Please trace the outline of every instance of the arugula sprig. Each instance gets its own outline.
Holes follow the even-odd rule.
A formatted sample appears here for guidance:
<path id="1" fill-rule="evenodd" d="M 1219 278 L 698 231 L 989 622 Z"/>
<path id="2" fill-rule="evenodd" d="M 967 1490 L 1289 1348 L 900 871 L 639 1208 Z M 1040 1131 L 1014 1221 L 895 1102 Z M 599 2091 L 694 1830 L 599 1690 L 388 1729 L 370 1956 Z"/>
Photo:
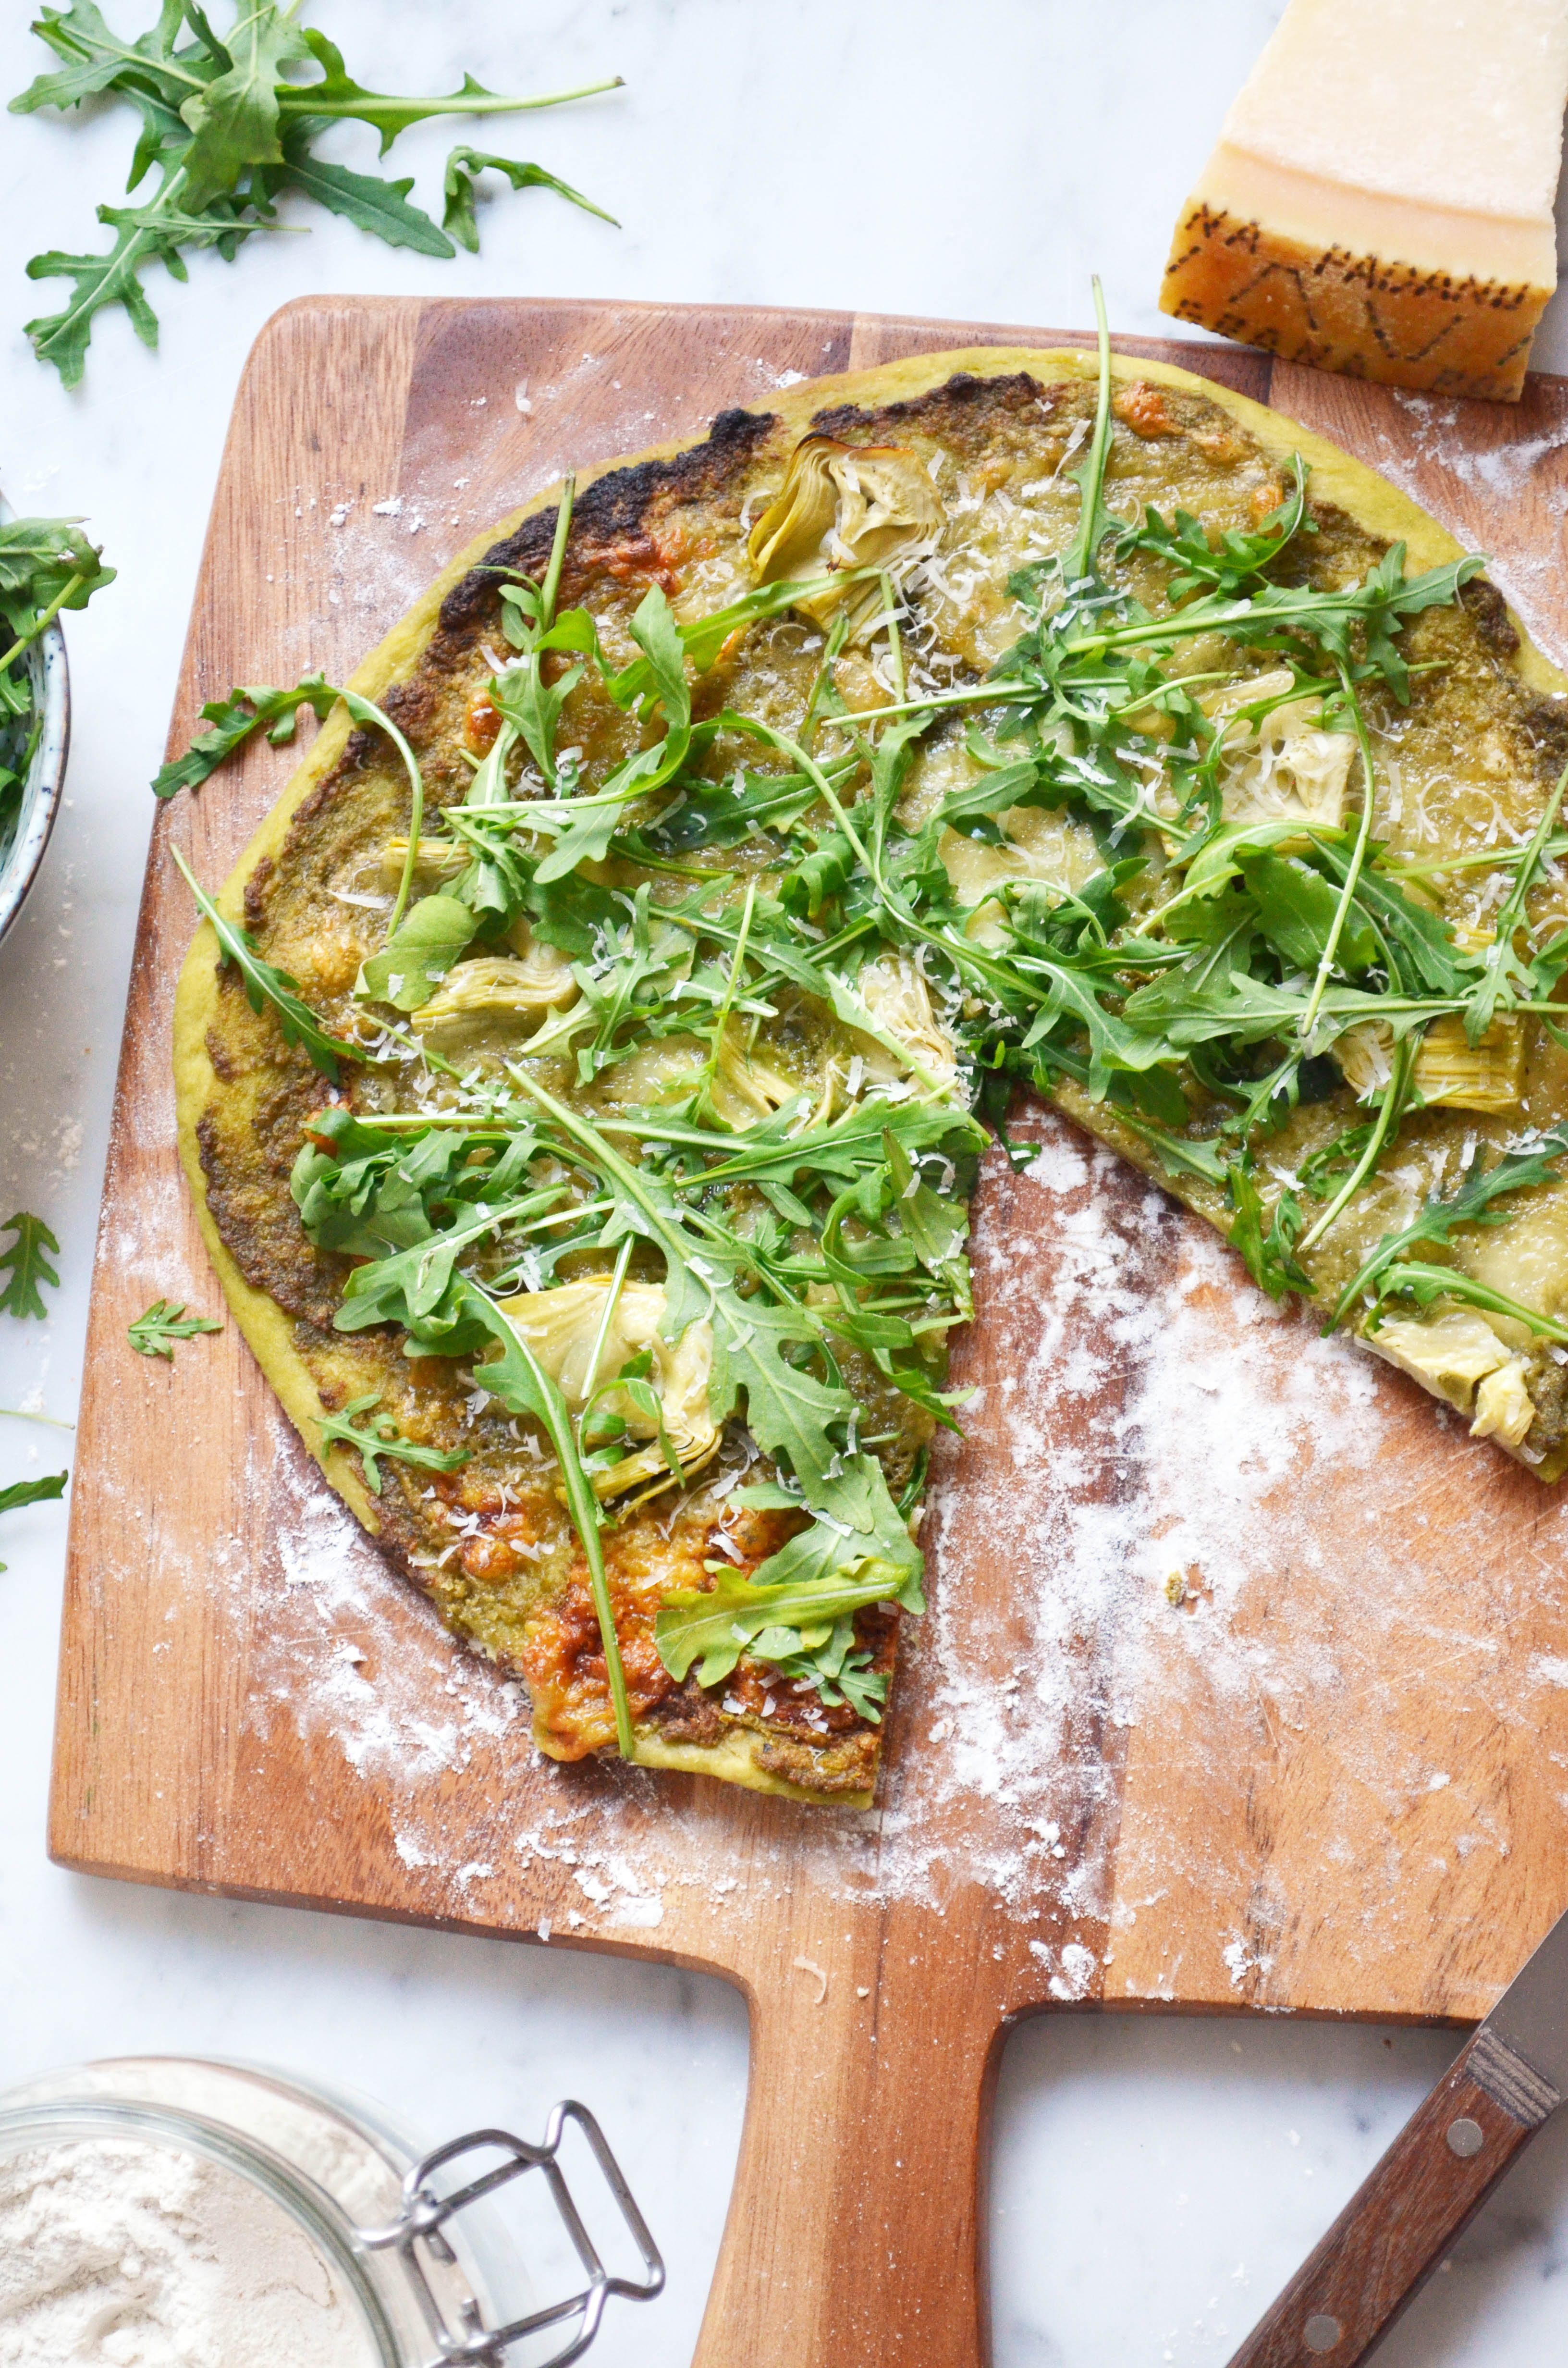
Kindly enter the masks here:
<path id="1" fill-rule="evenodd" d="M 57 1500 L 62 1497 L 69 1477 L 68 1471 L 12 1484 L 0 1489 L 0 1513 L 21 1508 L 38 1503 Z M 0 1574 L 8 1566 L 0 1562 Z"/>
<path id="2" fill-rule="evenodd" d="M 1496 1226 L 1506 1223 L 1511 1212 L 1495 1205 L 1500 1200 L 1554 1179 L 1557 1161 L 1568 1153 L 1568 1123 L 1563 1123 L 1506 1153 L 1488 1167 L 1480 1157 L 1452 1194 L 1430 1196 L 1409 1224 L 1384 1235 L 1342 1292 L 1330 1319 L 1331 1326 L 1339 1325 L 1376 1285 L 1381 1297 L 1392 1286 L 1385 1280 L 1408 1250 L 1422 1243 L 1449 1246 L 1457 1225 Z M 1450 1269 L 1442 1269 L 1451 1282 L 1457 1280 Z"/>
<path id="3" fill-rule="evenodd" d="M 233 24 L 221 36 L 196 0 L 162 0 L 154 25 L 130 41 L 112 30 L 94 0 L 71 0 L 65 8 L 46 6 L 32 28 L 62 62 L 9 103 L 15 113 L 74 108 L 89 97 L 117 97 L 142 119 L 126 188 L 134 191 L 154 167 L 160 177 L 152 197 L 97 211 L 116 236 L 108 251 L 80 255 L 51 250 L 27 264 L 30 279 L 66 278 L 75 284 L 64 310 L 27 324 L 36 351 L 72 386 L 81 379 L 95 315 L 110 305 L 122 305 L 143 343 L 155 344 L 159 328 L 141 276 L 155 261 L 184 280 L 187 249 L 211 245 L 231 261 L 244 240 L 277 223 L 277 199 L 290 191 L 305 195 L 390 244 L 443 258 L 455 255 L 453 236 L 476 250 L 475 178 L 485 170 L 500 170 L 516 188 L 546 187 L 582 210 L 611 219 L 569 185 L 540 165 L 458 147 L 447 165 L 445 229 L 408 200 L 413 183 L 358 173 L 316 155 L 312 142 L 336 120 L 358 119 L 379 131 L 381 154 L 409 125 L 441 115 L 481 117 L 560 105 L 617 87 L 619 76 L 530 99 L 494 93 L 467 74 L 458 92 L 407 97 L 371 91 L 350 77 L 339 51 L 320 31 L 298 23 L 299 0 L 237 0 Z M 298 68 L 320 66 L 315 79 L 298 80 Z"/>
<path id="4" fill-rule="evenodd" d="M 323 1026 L 290 975 L 263 958 L 247 930 L 227 919 L 199 884 L 177 847 L 168 850 L 218 939 L 222 965 L 237 967 L 250 1008 L 258 1014 L 268 1005 L 275 1010 L 286 1042 L 302 1047 L 314 1066 L 336 1085 L 342 1062 L 365 1062 L 373 1057 L 367 1049 L 333 1037 Z"/>
<path id="5" fill-rule="evenodd" d="M 383 1492 L 380 1460 L 392 1458 L 420 1468 L 448 1473 L 459 1470 L 471 1459 L 467 1451 L 445 1451 L 405 1438 L 391 1418 L 371 1416 L 381 1402 L 381 1393 L 374 1391 L 349 1399 L 338 1412 L 327 1412 L 317 1418 L 324 1454 L 332 1443 L 352 1448 L 358 1453 L 367 1486 L 378 1497 Z"/>
<path id="6" fill-rule="evenodd" d="M 31 1212 L 19 1210 L 6 1221 L 4 1228 L 13 1237 L 0 1253 L 0 1273 L 8 1273 L 9 1279 L 0 1295 L 0 1311 L 18 1316 L 44 1320 L 48 1314 L 42 1296 L 42 1287 L 59 1287 L 59 1272 L 50 1262 L 50 1257 L 60 1255 L 60 1244 L 45 1222 Z"/>
<path id="7" fill-rule="evenodd" d="M 208 701 L 200 712 L 211 728 L 196 737 L 180 757 L 165 762 L 150 784 L 154 795 L 164 801 L 184 789 L 196 790 L 212 771 L 256 733 L 264 730 L 271 745 L 285 745 L 294 738 L 300 713 L 307 707 L 323 722 L 339 695 L 316 669 L 288 689 L 257 685 L 233 689 L 227 698 Z"/>
<path id="8" fill-rule="evenodd" d="M 201 1316 L 187 1316 L 184 1303 L 174 1303 L 161 1297 L 128 1326 L 128 1338 L 131 1347 L 141 1354 L 173 1360 L 176 1343 L 207 1333 L 219 1333 L 223 1327 L 220 1321 Z"/>

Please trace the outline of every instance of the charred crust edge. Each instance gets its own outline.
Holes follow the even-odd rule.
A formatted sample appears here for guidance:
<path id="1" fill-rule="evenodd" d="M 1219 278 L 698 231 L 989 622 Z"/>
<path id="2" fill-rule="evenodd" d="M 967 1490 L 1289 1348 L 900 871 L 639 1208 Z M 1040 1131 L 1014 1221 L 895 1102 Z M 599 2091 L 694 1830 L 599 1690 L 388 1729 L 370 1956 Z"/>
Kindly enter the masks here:
<path id="1" fill-rule="evenodd" d="M 585 489 L 576 501 L 573 518 L 574 557 L 591 565 L 596 551 L 619 547 L 642 533 L 650 511 L 661 495 L 697 501 L 718 488 L 778 425 L 776 415 L 733 408 L 715 416 L 707 438 L 668 461 L 647 461 L 609 472 Z M 494 544 L 446 598 L 439 614 L 443 632 L 466 635 L 494 611 L 498 582 L 492 570 L 507 569 L 538 576 L 548 562 L 558 514 L 554 505 L 528 518 L 514 534 Z"/>
<path id="2" fill-rule="evenodd" d="M 936 414 L 964 410 L 983 400 L 1002 408 L 1018 412 L 1055 389 L 1049 389 L 1026 371 L 983 377 L 969 371 L 958 371 L 941 384 L 921 394 L 868 410 L 849 403 L 827 407 L 812 416 L 811 432 L 843 438 L 847 432 L 879 427 L 887 422 L 916 423 Z"/>

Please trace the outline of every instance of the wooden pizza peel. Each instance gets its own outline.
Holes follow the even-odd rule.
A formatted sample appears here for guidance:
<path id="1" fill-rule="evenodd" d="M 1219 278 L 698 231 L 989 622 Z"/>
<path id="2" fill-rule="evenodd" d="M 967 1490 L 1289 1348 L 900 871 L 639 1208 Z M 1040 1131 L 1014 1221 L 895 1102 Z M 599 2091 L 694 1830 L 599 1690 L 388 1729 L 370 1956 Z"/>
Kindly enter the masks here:
<path id="1" fill-rule="evenodd" d="M 1568 1643 L 1560 1496 L 1439 1417 L 1414 1384 L 1266 1304 L 1208 1229 L 1046 1110 L 1023 1113 L 1042 1156 L 1026 1174 L 989 1161 L 976 1212 L 976 1324 L 959 1344 L 957 1380 L 980 1393 L 938 1460 L 928 1530 L 933 1611 L 907 1650 L 875 1810 L 812 1810 L 689 1780 L 540 1761 L 513 1687 L 453 1645 L 329 1493 L 232 1326 L 166 1365 L 129 1352 L 125 1326 L 159 1294 L 217 1303 L 176 1153 L 169 1046 L 172 993 L 195 916 L 164 848 L 172 835 L 208 885 L 221 883 L 297 759 L 264 745 L 158 815 L 137 940 L 96 1270 L 71 1539 L 51 1842 L 60 1862 L 122 1878 L 640 1955 L 722 1974 L 747 1996 L 753 2056 L 742 2160 L 698 2359 L 703 2368 L 975 2368 L 989 2346 L 983 2269 L 987 2106 L 1006 2028 L 1024 2013 L 1118 2007 L 1463 2020 L 1481 2014 L 1568 1899 L 1560 1766 L 1568 1748 Z M 703 430 L 713 413 L 803 378 L 960 346 L 1085 344 L 1062 332 L 781 310 L 381 299 L 306 299 L 274 317 L 247 363 L 222 469 L 170 735 L 183 748 L 206 698 L 319 665 L 339 680 L 472 535 L 574 468 Z M 1478 547 L 1550 655 L 1568 660 L 1563 562 L 1568 381 L 1534 377 L 1518 409 L 1398 396 L 1220 347 L 1119 340 L 1119 350 L 1182 362 L 1285 410 L 1392 475 Z"/>

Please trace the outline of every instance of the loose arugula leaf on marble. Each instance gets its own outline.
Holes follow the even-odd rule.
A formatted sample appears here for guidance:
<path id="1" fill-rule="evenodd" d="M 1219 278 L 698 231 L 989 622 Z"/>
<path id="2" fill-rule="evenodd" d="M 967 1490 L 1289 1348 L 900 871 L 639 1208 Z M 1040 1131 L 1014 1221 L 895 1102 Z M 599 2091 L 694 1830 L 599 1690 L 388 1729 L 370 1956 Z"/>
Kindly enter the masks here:
<path id="1" fill-rule="evenodd" d="M 176 1343 L 207 1333 L 219 1333 L 223 1327 L 220 1321 L 200 1316 L 187 1317 L 184 1303 L 173 1303 L 162 1297 L 152 1304 L 142 1315 L 127 1326 L 130 1345 L 140 1354 L 173 1360 Z"/>
<path id="2" fill-rule="evenodd" d="M 283 137 L 280 160 L 252 176 L 258 188 L 264 177 L 267 204 L 286 190 L 296 190 L 386 244 L 445 260 L 456 252 L 448 235 L 408 197 L 415 185 L 412 176 L 392 179 L 360 174 L 313 155 L 300 131 Z"/>
<path id="3" fill-rule="evenodd" d="M 619 76 L 533 99 L 496 94 L 467 74 L 458 92 L 408 97 L 375 92 L 351 79 L 338 49 L 317 29 L 299 24 L 299 0 L 236 0 L 233 23 L 221 35 L 191 0 L 163 0 L 154 26 L 130 40 L 114 32 L 93 0 L 72 0 L 66 9 L 46 6 L 32 28 L 62 63 L 10 102 L 13 112 L 74 108 L 88 98 L 120 97 L 142 118 L 127 187 L 133 190 L 154 165 L 161 177 L 152 199 L 97 211 L 117 235 L 107 252 L 72 255 L 55 249 L 31 258 L 28 276 L 72 279 L 74 297 L 62 311 L 27 324 L 37 354 L 57 366 L 67 386 L 81 380 L 94 317 L 108 306 L 123 306 L 143 343 L 156 345 L 158 324 L 141 280 L 148 265 L 161 261 L 177 280 L 186 278 L 185 251 L 211 245 L 231 260 L 242 241 L 276 224 L 276 199 L 289 189 L 308 196 L 389 244 L 447 258 L 456 252 L 450 236 L 408 199 L 412 183 L 360 174 L 316 156 L 312 142 L 335 121 L 356 118 L 379 131 L 382 155 L 402 130 L 434 116 L 483 116 L 555 106 L 614 88 Z M 473 176 L 500 169 L 517 188 L 543 186 L 596 215 L 602 211 L 544 168 L 459 147 L 447 167 L 446 196 L 449 222 L 467 246 L 478 247 Z M 321 75 L 301 82 L 295 70 L 312 63 Z"/>
<path id="4" fill-rule="evenodd" d="M 51 1257 L 60 1255 L 60 1244 L 45 1222 L 31 1212 L 19 1211 L 5 1221 L 3 1230 L 13 1236 L 0 1251 L 0 1272 L 10 1277 L 0 1293 L 0 1312 L 43 1321 L 49 1314 L 42 1298 L 42 1287 L 58 1288 L 60 1276 L 50 1261 Z"/>
<path id="5" fill-rule="evenodd" d="M 13 1484 L 0 1488 L 0 1513 L 18 1509 L 38 1503 L 57 1500 L 62 1497 L 69 1477 L 68 1471 Z M 0 1562 L 0 1574 L 8 1567 Z"/>
<path id="6" fill-rule="evenodd" d="M 616 219 L 562 179 L 540 165 L 459 145 L 450 152 L 445 167 L 443 230 L 467 250 L 477 254 L 480 243 L 475 205 L 476 182 L 483 174 L 491 170 L 503 176 L 515 192 L 537 186 L 550 188 L 578 208 L 619 227 Z"/>
<path id="7" fill-rule="evenodd" d="M 323 722 L 339 695 L 318 670 L 308 673 L 290 689 L 254 685 L 233 689 L 226 700 L 209 700 L 200 712 L 211 728 L 197 736 L 180 757 L 166 761 L 151 782 L 153 794 L 163 800 L 184 789 L 195 790 L 232 754 L 255 734 L 264 729 L 272 745 L 284 745 L 293 740 L 301 712 L 308 707 Z"/>
<path id="8" fill-rule="evenodd" d="M 62 1494 L 69 1476 L 67 1472 L 12 1484 L 0 1489 L 0 1512 L 16 1509 L 36 1503 L 57 1500 Z"/>

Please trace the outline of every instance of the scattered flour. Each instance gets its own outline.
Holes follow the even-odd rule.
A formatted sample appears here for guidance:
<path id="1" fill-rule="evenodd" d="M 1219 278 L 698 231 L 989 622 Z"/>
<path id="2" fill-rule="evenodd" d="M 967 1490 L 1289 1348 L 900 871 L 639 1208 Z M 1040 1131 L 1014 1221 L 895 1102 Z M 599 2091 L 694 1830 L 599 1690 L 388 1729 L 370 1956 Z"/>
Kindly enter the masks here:
<path id="1" fill-rule="evenodd" d="M 323 2254 L 284 2210 L 233 2172 L 185 2151 L 132 2139 L 105 2137 L 57 2143 L 0 2164 L 0 2361 L 8 2368 L 68 2368 L 68 2362 L 102 2363 L 102 2368 L 373 2368 L 375 2351 L 362 2318 Z"/>
<path id="2" fill-rule="evenodd" d="M 1501 1720 L 1564 1680 L 1568 1656 L 1505 1666 L 1508 1588 L 1556 1585 L 1551 1538 L 1489 1577 L 1488 1528 L 1512 1479 L 1482 1445 L 1451 1444 L 1476 1463 L 1473 1505 L 1425 1527 L 1419 1501 L 1385 1520 L 1390 1427 L 1418 1422 L 1424 1452 L 1433 1411 L 1359 1349 L 1256 1293 L 1221 1239 L 1063 1120 L 1039 1115 L 1039 1156 L 1017 1178 L 993 1162 L 973 1241 L 977 1322 L 958 1342 L 956 1380 L 974 1386 L 962 1440 L 941 1440 L 925 1531 L 930 1612 L 909 1627 L 878 1806 L 738 1827 L 710 1792 L 625 1768 L 555 1768 L 531 1753 L 521 1691 L 453 1641 L 383 1562 L 275 1415 L 279 1443 L 257 1440 L 255 1490 L 270 1497 L 267 1563 L 220 1549 L 218 1560 L 248 1636 L 249 1728 L 329 1750 L 390 1796 L 393 1847 L 431 1912 L 528 1930 L 654 1930 L 694 1893 L 713 1918 L 801 1884 L 847 1904 L 904 1902 L 938 1915 L 977 1885 L 1062 2001 L 1090 1995 L 1111 1909 L 1156 1900 L 1178 1867 L 1223 1983 L 1262 1980 L 1275 1950 L 1262 1921 L 1224 1959 L 1254 1874 L 1228 1858 L 1228 1810 L 1244 1770 L 1340 1703 L 1363 1709 L 1333 1724 L 1335 1779 L 1396 1819 L 1430 1790 L 1433 1765 L 1456 1765 L 1435 1735 L 1407 1768 L 1389 1743 L 1398 1688 L 1449 1668 Z M 1369 1874 L 1356 1913 L 1386 1917 L 1393 1861 Z M 1504 1847 L 1497 1817 L 1473 1803 L 1470 1847 Z M 1458 1599 L 1437 1582 L 1455 1568 L 1478 1575 Z"/>

